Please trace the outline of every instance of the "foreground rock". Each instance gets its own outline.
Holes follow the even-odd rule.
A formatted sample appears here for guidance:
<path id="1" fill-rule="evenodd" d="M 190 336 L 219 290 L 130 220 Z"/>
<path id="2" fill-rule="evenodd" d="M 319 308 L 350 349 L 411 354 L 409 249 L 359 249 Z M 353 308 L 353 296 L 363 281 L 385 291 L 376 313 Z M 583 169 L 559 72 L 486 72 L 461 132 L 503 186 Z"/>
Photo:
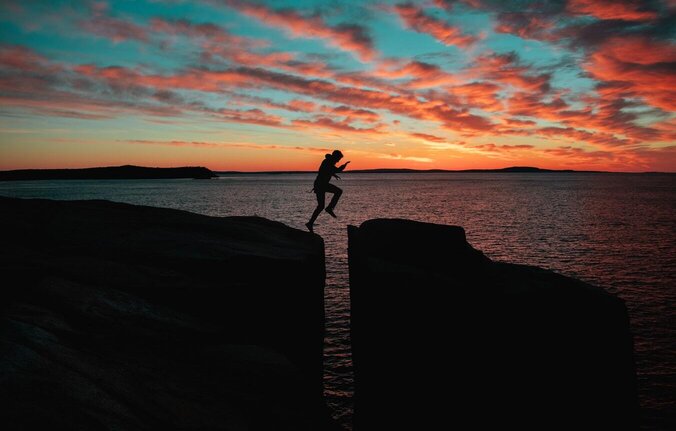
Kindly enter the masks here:
<path id="1" fill-rule="evenodd" d="M 355 377 L 355 430 L 392 429 L 635 429 L 637 421 L 637 405 L 632 342 L 626 309 L 622 301 L 604 291 L 577 280 L 535 267 L 493 262 L 467 244 L 463 228 L 399 220 L 369 220 L 358 227 L 348 226 L 352 314 L 352 340 Z"/>
<path id="2" fill-rule="evenodd" d="M 3 307 L 0 325 L 0 421 L 6 429 L 143 429 L 312 430 L 330 427 L 322 402 L 322 376 L 324 256 L 321 238 L 257 217 L 214 218 L 181 211 L 98 201 L 55 201 L 0 198 L 0 222 L 3 240 L 0 261 L 3 278 Z"/>
<path id="3" fill-rule="evenodd" d="M 0 171 L 0 181 L 35 180 L 73 180 L 94 179 L 98 180 L 105 179 L 177 179 L 181 178 L 202 179 L 209 179 L 219 176 L 205 167 L 192 167 L 158 168 L 126 165 L 117 167 L 103 167 L 72 169 L 32 169 L 22 170 Z"/>

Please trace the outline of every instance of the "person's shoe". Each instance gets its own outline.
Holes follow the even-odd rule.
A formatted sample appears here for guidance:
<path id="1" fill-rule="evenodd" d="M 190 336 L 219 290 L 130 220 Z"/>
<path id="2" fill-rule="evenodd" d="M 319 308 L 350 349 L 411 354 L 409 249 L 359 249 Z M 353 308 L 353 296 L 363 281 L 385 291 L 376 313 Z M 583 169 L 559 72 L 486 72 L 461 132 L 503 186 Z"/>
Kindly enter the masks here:
<path id="1" fill-rule="evenodd" d="M 331 208 L 326 208 L 325 211 L 330 215 L 335 218 L 337 218 L 337 217 L 333 211 L 333 209 Z"/>
<path id="2" fill-rule="evenodd" d="M 305 224 L 308 229 L 312 234 L 313 232 L 313 224 L 312 224 L 308 222 L 308 223 Z"/>

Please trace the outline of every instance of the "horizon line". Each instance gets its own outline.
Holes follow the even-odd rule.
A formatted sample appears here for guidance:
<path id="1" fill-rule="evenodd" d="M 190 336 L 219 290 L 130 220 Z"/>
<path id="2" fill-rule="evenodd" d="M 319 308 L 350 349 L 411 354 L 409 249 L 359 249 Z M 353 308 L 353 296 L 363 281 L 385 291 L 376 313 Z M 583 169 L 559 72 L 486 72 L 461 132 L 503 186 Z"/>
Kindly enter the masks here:
<path id="1" fill-rule="evenodd" d="M 501 168 L 480 168 L 458 169 L 444 169 L 440 168 L 428 169 L 402 168 L 378 168 L 346 170 L 342 174 L 349 173 L 478 173 L 482 172 L 491 173 L 568 173 L 611 173 L 634 174 L 676 174 L 676 171 L 618 171 L 596 170 L 556 169 L 542 168 L 534 166 L 508 166 Z M 207 168 L 204 166 L 169 166 L 165 167 L 151 166 L 145 166 L 126 164 L 125 165 L 105 166 L 98 166 L 67 168 L 29 168 L 0 170 L 0 172 L 27 171 L 74 170 L 79 170 L 103 168 L 111 168 L 134 167 L 153 169 L 201 168 L 205 168 L 214 173 L 221 174 L 295 174 L 316 173 L 316 170 L 261 170 L 257 171 L 225 170 Z"/>

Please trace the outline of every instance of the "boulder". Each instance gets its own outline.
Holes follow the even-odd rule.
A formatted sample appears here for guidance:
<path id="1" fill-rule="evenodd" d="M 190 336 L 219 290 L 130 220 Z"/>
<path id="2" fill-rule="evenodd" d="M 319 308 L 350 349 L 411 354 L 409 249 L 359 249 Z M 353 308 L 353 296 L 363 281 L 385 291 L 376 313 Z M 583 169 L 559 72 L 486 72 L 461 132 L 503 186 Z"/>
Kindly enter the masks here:
<path id="1" fill-rule="evenodd" d="M 101 201 L 59 201 L 0 198 L 0 227 L 3 239 L 0 261 L 3 278 L 0 330 L 0 420 L 7 429 L 154 429 L 309 430 L 333 428 L 322 401 L 322 361 L 324 322 L 323 293 L 325 274 L 323 241 L 317 236 L 257 217 L 210 217 L 182 211 Z"/>
<path id="2" fill-rule="evenodd" d="M 355 380 L 354 430 L 395 429 L 636 429 L 638 409 L 632 339 L 627 312 L 623 301 L 601 289 L 542 268 L 492 261 L 467 243 L 463 228 L 396 219 L 375 219 L 348 228 L 351 310 L 351 334 Z"/>

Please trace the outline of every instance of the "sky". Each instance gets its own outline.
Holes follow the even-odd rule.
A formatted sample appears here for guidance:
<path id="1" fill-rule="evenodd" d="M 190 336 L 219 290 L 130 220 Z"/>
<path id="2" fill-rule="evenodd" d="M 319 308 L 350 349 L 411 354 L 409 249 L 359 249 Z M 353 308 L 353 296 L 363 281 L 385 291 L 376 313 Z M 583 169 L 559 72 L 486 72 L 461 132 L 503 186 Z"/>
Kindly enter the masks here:
<path id="1" fill-rule="evenodd" d="M 340 148 L 353 169 L 387 168 L 462 169 L 531 166 L 554 169 L 676 172 L 676 0 L 559 0 L 555 1 L 493 0 L 356 1 L 130 0 L 109 1 L 3 0 L 0 6 L 0 170 L 34 168 L 67 168 L 131 164 L 147 166 L 205 166 L 213 170 L 265 171 L 284 170 L 315 170 L 327 152 Z"/>

